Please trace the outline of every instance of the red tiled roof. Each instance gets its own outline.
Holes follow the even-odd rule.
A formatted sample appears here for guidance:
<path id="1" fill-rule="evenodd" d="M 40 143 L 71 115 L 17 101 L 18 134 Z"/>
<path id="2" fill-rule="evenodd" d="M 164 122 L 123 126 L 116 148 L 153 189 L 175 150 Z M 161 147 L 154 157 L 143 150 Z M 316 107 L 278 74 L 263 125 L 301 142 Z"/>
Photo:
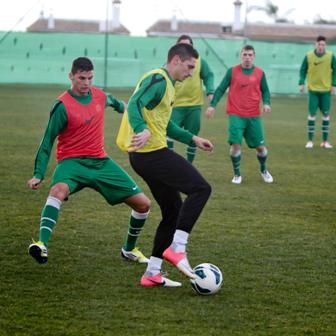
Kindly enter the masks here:
<path id="1" fill-rule="evenodd" d="M 194 37 L 230 38 L 244 37 L 256 40 L 289 41 L 314 41 L 318 35 L 324 35 L 329 40 L 336 41 L 336 25 L 299 25 L 284 23 L 271 24 L 257 23 L 248 23 L 245 28 L 238 32 L 232 32 L 232 29 L 224 29 L 226 28 L 230 28 L 230 25 L 224 25 L 220 23 L 194 22 L 177 21 L 177 30 L 172 30 L 171 20 L 160 20 L 147 29 L 148 36 L 170 36 L 175 37 L 184 34 L 188 34 Z"/>
<path id="2" fill-rule="evenodd" d="M 222 27 L 221 23 L 207 22 L 193 22 L 177 21 L 177 30 L 173 30 L 172 27 L 171 20 L 159 20 L 146 30 L 148 36 L 160 35 L 163 36 L 175 36 L 183 34 L 183 33 L 191 35 L 191 36 L 200 34 L 215 37 L 220 37 L 222 34 Z"/>
<path id="3" fill-rule="evenodd" d="M 48 29 L 48 18 L 40 18 L 27 28 L 27 32 L 72 32 L 95 33 L 100 32 L 100 25 L 99 21 L 74 20 L 62 19 L 54 19 L 54 29 Z M 122 25 L 118 28 L 108 30 L 110 33 L 129 35 L 130 31 Z"/>
<path id="4" fill-rule="evenodd" d="M 256 24 L 252 23 L 247 25 L 244 31 L 244 36 L 252 39 L 267 40 L 290 41 L 314 41 L 318 35 L 323 35 L 329 40 L 336 40 L 336 25 L 299 25 L 282 23 L 274 24 Z"/>

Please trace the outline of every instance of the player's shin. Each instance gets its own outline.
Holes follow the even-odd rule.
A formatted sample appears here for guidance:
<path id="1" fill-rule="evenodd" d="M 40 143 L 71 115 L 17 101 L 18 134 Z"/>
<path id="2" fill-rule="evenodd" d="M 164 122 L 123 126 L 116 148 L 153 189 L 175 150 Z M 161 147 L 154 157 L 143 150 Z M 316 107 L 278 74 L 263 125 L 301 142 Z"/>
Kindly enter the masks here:
<path id="1" fill-rule="evenodd" d="M 41 217 L 40 228 L 39 241 L 43 242 L 45 246 L 47 246 L 55 225 L 57 221 L 59 214 L 60 209 L 62 202 L 58 199 L 54 197 L 50 196 L 47 199 L 46 203 L 42 211 Z"/>
<path id="2" fill-rule="evenodd" d="M 132 210 L 129 223 L 128 231 L 123 248 L 127 251 L 130 251 L 134 249 L 136 245 L 137 240 L 141 233 L 142 229 L 149 214 L 149 211 L 144 213 L 140 213 L 135 211 L 136 210 Z"/>

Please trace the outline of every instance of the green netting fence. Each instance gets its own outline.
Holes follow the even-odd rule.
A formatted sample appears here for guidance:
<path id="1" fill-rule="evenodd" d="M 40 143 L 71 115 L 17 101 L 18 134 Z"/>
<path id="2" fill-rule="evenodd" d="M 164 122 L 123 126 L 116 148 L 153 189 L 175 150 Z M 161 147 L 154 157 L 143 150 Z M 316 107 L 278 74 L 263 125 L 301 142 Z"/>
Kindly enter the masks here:
<path id="1" fill-rule="evenodd" d="M 160 37 L 137 37 L 108 35 L 107 40 L 108 49 L 106 53 L 106 36 L 102 34 L 58 33 L 36 33 L 14 32 L 7 35 L 0 43 L 0 83 L 64 84 L 69 84 L 68 75 L 73 59 L 83 55 L 89 57 L 93 60 L 95 67 L 95 85 L 116 88 L 133 88 L 140 76 L 146 71 L 164 65 L 168 50 L 175 42 L 176 38 Z M 257 55 L 255 64 L 263 68 L 266 73 L 270 89 L 273 94 L 298 94 L 298 87 L 299 69 L 305 53 L 312 48 L 311 44 L 268 42 L 255 41 L 240 39 L 212 39 L 194 38 L 194 45 L 213 70 L 215 74 L 216 86 L 222 80 L 227 68 L 240 62 L 239 53 L 242 46 L 247 43 L 251 44 L 255 47 Z M 6 34 L 0 32 L 0 40 Z M 332 51 L 336 46 L 328 46 Z"/>

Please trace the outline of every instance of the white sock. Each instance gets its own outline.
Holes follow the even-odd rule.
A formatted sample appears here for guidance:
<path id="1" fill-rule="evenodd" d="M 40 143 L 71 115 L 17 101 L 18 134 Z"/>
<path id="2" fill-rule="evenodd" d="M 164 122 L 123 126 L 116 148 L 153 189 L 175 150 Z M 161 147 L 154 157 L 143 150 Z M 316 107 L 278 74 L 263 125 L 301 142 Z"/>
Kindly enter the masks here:
<path id="1" fill-rule="evenodd" d="M 147 219 L 150 212 L 150 211 L 144 213 L 140 213 L 134 210 L 131 211 L 131 216 L 136 219 Z"/>
<path id="2" fill-rule="evenodd" d="M 61 202 L 58 198 L 52 196 L 48 196 L 47 201 L 46 199 L 46 204 L 44 205 L 49 205 L 54 207 L 59 210 L 60 210 L 62 204 L 62 200 Z"/>
<path id="3" fill-rule="evenodd" d="M 155 275 L 160 273 L 163 260 L 159 258 L 151 256 L 149 260 L 145 274 L 145 275 L 150 276 L 155 276 Z"/>
<path id="4" fill-rule="evenodd" d="M 176 230 L 174 236 L 173 241 L 171 247 L 173 251 L 178 253 L 185 252 L 188 241 L 189 233 L 186 232 L 181 230 Z"/>

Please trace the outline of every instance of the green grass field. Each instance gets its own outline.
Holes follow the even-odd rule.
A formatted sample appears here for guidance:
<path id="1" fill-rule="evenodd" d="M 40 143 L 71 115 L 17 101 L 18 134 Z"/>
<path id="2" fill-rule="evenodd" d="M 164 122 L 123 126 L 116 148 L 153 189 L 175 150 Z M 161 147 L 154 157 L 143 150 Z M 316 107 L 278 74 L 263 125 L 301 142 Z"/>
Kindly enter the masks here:
<path id="1" fill-rule="evenodd" d="M 139 282 L 145 266 L 127 263 L 120 258 L 119 253 L 127 228 L 129 209 L 124 205 L 109 207 L 100 195 L 88 189 L 72 196 L 69 202 L 63 205 L 60 219 L 49 245 L 49 262 L 45 265 L 39 265 L 27 255 L 27 249 L 32 237 L 38 238 L 40 212 L 44 204 L 55 160 L 51 160 L 46 180 L 38 191 L 30 191 L 25 182 L 31 177 L 35 154 L 46 124 L 53 100 L 64 89 L 59 87 L 25 86 L 1 86 L 0 171 L 1 175 L 0 276 L 0 335 L 124 335 L 144 336 L 189 335 L 241 335 L 245 336 L 268 335 L 336 335 L 336 236 L 335 177 L 336 149 L 324 150 L 318 147 L 305 151 L 307 98 L 274 97 L 272 103 L 273 112 L 265 117 L 266 138 L 269 149 L 269 168 L 276 182 L 269 186 L 261 180 L 254 151 L 243 147 L 242 165 L 243 185 L 231 185 L 232 172 L 226 140 L 227 119 L 223 112 L 223 99 L 213 120 L 204 120 L 201 135 L 210 138 L 216 146 L 214 154 L 199 153 L 195 164 L 212 185 L 213 193 L 190 238 L 189 257 L 192 266 L 207 261 L 218 265 L 224 274 L 224 285 L 219 293 L 211 297 L 197 296 L 185 278 L 169 265 L 164 265 L 173 280 L 183 281 L 183 287 L 178 289 L 156 288 L 145 289 L 140 287 Z M 127 157 L 115 147 L 115 135 L 121 116 L 108 109 L 106 120 L 106 149 L 139 183 L 150 196 L 147 188 L 129 166 Z M 152 212 L 138 244 L 146 254 L 150 254 L 154 232 L 160 217 L 158 206 L 153 202 Z M 336 121 L 332 121 L 330 141 L 336 145 Z M 114 91 L 115 96 L 128 99 L 130 92 Z M 320 121 L 319 117 L 316 143 L 320 143 Z M 184 154 L 184 146 L 177 146 L 177 151 Z"/>

